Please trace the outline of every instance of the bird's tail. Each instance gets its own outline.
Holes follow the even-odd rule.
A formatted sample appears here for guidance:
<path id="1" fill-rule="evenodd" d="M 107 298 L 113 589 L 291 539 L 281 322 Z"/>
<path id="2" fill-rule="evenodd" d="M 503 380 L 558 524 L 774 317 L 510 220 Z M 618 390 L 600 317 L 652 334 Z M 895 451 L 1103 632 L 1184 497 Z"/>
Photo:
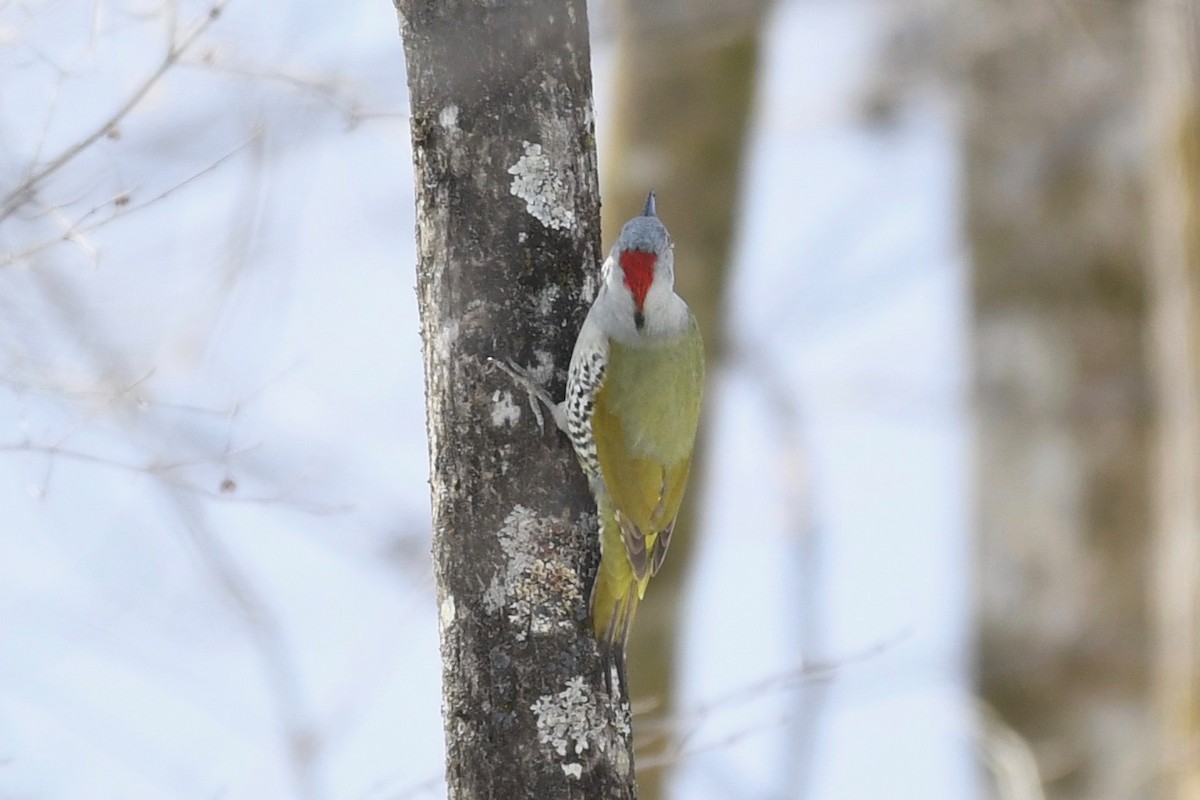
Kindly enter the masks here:
<path id="1" fill-rule="evenodd" d="M 613 508 L 606 502 L 600 501 L 601 562 L 592 591 L 591 606 L 594 633 L 603 651 L 620 655 L 622 661 L 626 643 L 640 597 L 639 586 L 627 555 L 619 526 Z"/>

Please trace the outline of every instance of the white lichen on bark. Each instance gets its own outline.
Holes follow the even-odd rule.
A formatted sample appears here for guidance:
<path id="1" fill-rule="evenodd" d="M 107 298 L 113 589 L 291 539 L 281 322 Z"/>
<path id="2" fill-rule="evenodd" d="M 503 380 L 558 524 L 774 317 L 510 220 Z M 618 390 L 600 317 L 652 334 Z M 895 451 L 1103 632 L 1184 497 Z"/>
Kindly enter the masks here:
<path id="1" fill-rule="evenodd" d="M 531 634 L 546 634 L 557 628 L 570 628 L 574 623 L 574 611 L 583 601 L 583 586 L 579 575 L 556 552 L 556 539 L 563 527 L 540 517 L 524 506 L 518 504 L 506 518 L 497 535 L 506 559 L 503 570 L 496 573 L 484 595 L 485 606 L 491 613 L 505 608 L 507 620 L 517 629 L 516 638 L 523 641 Z"/>
<path id="2" fill-rule="evenodd" d="M 572 198 L 567 183 L 563 180 L 540 144 L 523 141 L 524 153 L 515 164 L 507 170 L 513 177 L 509 193 L 525 201 L 527 211 L 545 226 L 557 230 L 569 230 L 575 226 L 576 217 L 572 207 Z"/>
<path id="3" fill-rule="evenodd" d="M 555 284 L 548 284 L 538 296 L 536 309 L 538 314 L 543 317 L 548 317 L 553 316 L 554 304 L 558 299 L 561 294 L 561 288 Z"/>
<path id="4" fill-rule="evenodd" d="M 620 738 L 629 733 L 627 714 L 622 714 L 612 723 L 603 712 L 608 706 L 590 695 L 588 685 L 582 677 L 577 676 L 568 680 L 565 688 L 561 692 L 540 696 L 530 709 L 536 714 L 539 743 L 561 757 L 570 755 L 581 756 L 590 750 L 594 753 L 606 752 L 613 748 L 620 754 Z M 579 779 L 583 772 L 583 763 L 567 762 L 561 765 L 565 775 Z"/>
<path id="5" fill-rule="evenodd" d="M 598 290 L 598 286 L 594 272 L 590 270 L 586 272 L 582 289 L 582 298 L 586 303 L 590 304 L 594 299 Z"/>
<path id="6" fill-rule="evenodd" d="M 449 361 L 453 356 L 453 348 L 458 338 L 460 330 L 460 322 L 455 319 L 446 319 L 433 330 L 431 344 L 431 354 L 445 361 Z"/>
<path id="7" fill-rule="evenodd" d="M 520 418 L 521 410 L 514 400 L 511 392 L 496 390 L 492 396 L 493 405 L 491 415 L 492 427 L 515 426 Z"/>
<path id="8" fill-rule="evenodd" d="M 529 373 L 533 380 L 543 385 L 548 384 L 554 376 L 555 368 L 555 363 L 553 357 L 549 352 L 542 350 L 538 350 L 534 352 L 534 359 L 535 363 L 529 367 Z"/>

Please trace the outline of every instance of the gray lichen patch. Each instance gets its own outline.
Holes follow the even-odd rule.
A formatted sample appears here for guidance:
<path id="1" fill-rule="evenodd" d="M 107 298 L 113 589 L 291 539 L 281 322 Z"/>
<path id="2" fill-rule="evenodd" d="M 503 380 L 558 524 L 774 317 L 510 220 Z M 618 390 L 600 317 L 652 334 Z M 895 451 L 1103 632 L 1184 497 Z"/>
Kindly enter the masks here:
<path id="1" fill-rule="evenodd" d="M 557 284 L 552 283 L 545 286 L 536 299 L 536 310 L 540 317 L 549 317 L 553 315 L 554 305 L 562 293 L 561 287 Z"/>
<path id="2" fill-rule="evenodd" d="M 545 226 L 557 230 L 568 230 L 573 228 L 576 222 L 571 193 L 567 184 L 559 174 L 540 144 L 523 141 L 524 153 L 516 163 L 508 169 L 508 173 L 514 176 L 510 185 L 510 193 L 525 201 L 527 211 Z"/>
<path id="3" fill-rule="evenodd" d="M 542 350 L 537 350 L 534 354 L 535 363 L 529 367 L 529 371 L 530 375 L 535 381 L 544 386 L 553 379 L 555 371 L 555 363 L 553 357 L 549 352 Z"/>
<path id="4" fill-rule="evenodd" d="M 520 420 L 521 410 L 514 401 L 511 392 L 498 390 L 493 393 L 492 402 L 491 422 L 493 427 L 514 426 Z"/>
<path id="5" fill-rule="evenodd" d="M 536 559 L 528 572 L 520 575 L 514 585 L 510 586 L 511 602 L 508 615 L 509 621 L 522 628 L 517 634 L 517 638 L 522 640 L 527 636 L 526 631 L 536 634 L 547 634 L 557 627 L 571 627 L 571 609 L 583 599 L 580 582 L 575 572 L 559 561 Z"/>
<path id="6" fill-rule="evenodd" d="M 594 272 L 589 269 L 585 269 L 584 274 L 584 279 L 581 291 L 581 297 L 584 302 L 590 304 L 594 299 L 598 290 L 598 284 Z"/>
<path id="7" fill-rule="evenodd" d="M 507 619 L 516 629 L 515 637 L 523 642 L 530 634 L 548 634 L 557 628 L 568 629 L 574 625 L 575 611 L 584 602 L 582 580 L 575 570 L 563 560 L 557 551 L 557 544 L 567 527 L 559 521 L 542 518 L 526 507 L 518 504 L 505 519 L 497 535 L 506 559 L 503 569 L 496 573 L 484 595 L 485 607 L 490 613 L 505 609 Z"/>
<path id="8" fill-rule="evenodd" d="M 627 714 L 620 714 L 614 721 L 608 718 L 609 705 L 592 696 L 586 681 L 578 676 L 569 679 L 561 692 L 540 696 L 531 707 L 536 717 L 539 743 L 561 757 L 582 756 L 590 750 L 593 756 L 601 753 L 623 753 L 622 740 L 630 732 Z M 571 761 L 560 765 L 568 777 L 581 778 L 584 764 Z"/>

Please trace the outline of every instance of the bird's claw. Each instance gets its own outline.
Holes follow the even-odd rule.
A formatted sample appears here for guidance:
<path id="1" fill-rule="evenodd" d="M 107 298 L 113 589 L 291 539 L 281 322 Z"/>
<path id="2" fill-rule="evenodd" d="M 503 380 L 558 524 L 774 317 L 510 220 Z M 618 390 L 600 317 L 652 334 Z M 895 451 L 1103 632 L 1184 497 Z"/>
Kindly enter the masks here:
<path id="1" fill-rule="evenodd" d="M 542 387 L 537 383 L 527 371 L 510 360 L 503 360 L 489 356 L 486 360 L 488 365 L 507 374 L 517 387 L 525 391 L 529 404 L 538 426 L 540 434 L 545 434 L 545 420 L 539 404 L 545 402 L 549 408 L 553 403 Z"/>

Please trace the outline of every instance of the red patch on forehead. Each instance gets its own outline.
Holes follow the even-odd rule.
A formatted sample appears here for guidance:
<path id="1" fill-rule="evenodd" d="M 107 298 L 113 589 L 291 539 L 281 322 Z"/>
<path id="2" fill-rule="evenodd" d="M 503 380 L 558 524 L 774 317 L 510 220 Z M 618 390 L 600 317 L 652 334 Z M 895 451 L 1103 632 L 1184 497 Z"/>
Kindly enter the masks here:
<path id="1" fill-rule="evenodd" d="M 657 259 L 657 254 L 631 250 L 620 252 L 619 260 L 624 276 L 624 282 L 633 296 L 637 310 L 641 310 L 647 293 L 653 281 L 655 263 Z"/>

